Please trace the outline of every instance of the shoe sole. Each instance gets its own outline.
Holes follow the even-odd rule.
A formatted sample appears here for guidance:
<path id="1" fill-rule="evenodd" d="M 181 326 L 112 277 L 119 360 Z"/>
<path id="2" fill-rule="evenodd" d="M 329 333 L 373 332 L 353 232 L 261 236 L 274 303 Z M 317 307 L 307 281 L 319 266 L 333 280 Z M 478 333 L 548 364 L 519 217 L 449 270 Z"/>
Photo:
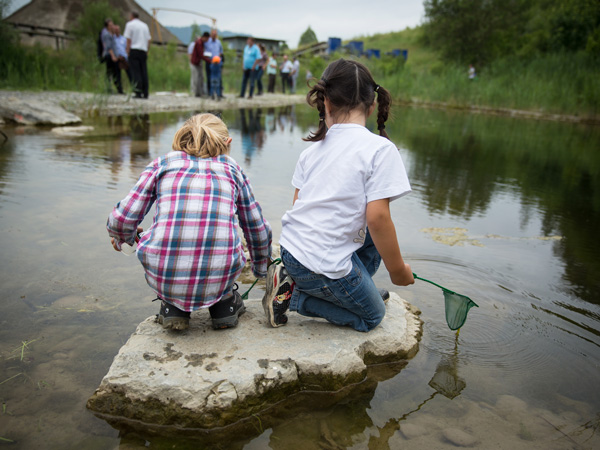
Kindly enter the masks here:
<path id="1" fill-rule="evenodd" d="M 164 316 L 158 315 L 158 323 L 162 325 L 163 329 L 169 329 L 179 331 L 185 330 L 189 328 L 189 318 L 177 317 L 169 317 L 165 318 Z"/>
<path id="2" fill-rule="evenodd" d="M 285 325 L 285 323 L 277 324 L 275 321 L 273 306 L 273 299 L 269 299 L 266 292 L 265 294 L 262 300 L 263 308 L 268 321 L 271 326 L 275 328 Z M 273 285 L 273 274 L 267 273 L 267 286 L 266 291 L 272 294 L 278 292 L 274 289 L 281 287 L 281 282 L 276 286 Z M 273 269 L 277 271 L 277 268 Z"/>
<path id="3" fill-rule="evenodd" d="M 238 318 L 247 310 L 244 304 L 235 314 L 231 316 L 218 319 L 212 319 L 212 326 L 215 330 L 219 329 L 223 329 L 236 327 L 238 323 Z"/>

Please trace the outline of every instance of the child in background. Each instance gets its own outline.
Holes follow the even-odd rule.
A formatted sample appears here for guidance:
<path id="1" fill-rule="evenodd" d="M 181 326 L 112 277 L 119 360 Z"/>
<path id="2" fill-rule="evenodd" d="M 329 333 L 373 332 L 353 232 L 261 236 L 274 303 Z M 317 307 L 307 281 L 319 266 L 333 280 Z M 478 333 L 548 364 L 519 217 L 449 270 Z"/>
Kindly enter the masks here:
<path id="1" fill-rule="evenodd" d="M 219 91 L 221 76 L 221 60 L 220 56 L 216 55 L 212 59 L 210 67 L 210 91 L 209 95 L 213 100 L 217 99 L 220 100 Z"/>
<path id="2" fill-rule="evenodd" d="M 330 64 L 306 96 L 309 105 L 317 108 L 320 119 L 318 131 L 304 139 L 314 143 L 300 155 L 292 181 L 295 191 L 292 208 L 283 215 L 280 241 L 282 265 L 271 264 L 267 276 L 267 290 L 262 302 L 267 319 L 272 327 L 286 325 L 288 308 L 308 317 L 321 317 L 336 325 L 348 326 L 366 333 L 376 327 L 386 314 L 384 300 L 390 294 L 377 289 L 372 279 L 382 259 L 394 285 L 408 285 L 414 283 L 411 268 L 402 258 L 389 208 L 390 202 L 410 192 L 411 188 L 400 154 L 385 132 L 385 125 L 391 105 L 391 97 L 388 91 L 376 84 L 367 68 L 358 62 L 341 59 Z M 365 127 L 367 118 L 374 110 L 377 96 L 377 126 L 381 136 L 374 135 Z"/>
<path id="3" fill-rule="evenodd" d="M 255 277 L 265 277 L 271 253 L 271 229 L 254 197 L 249 181 L 239 166 L 229 155 L 231 139 L 224 121 L 211 114 L 199 114 L 188 119 L 175 135 L 171 152 L 156 159 L 148 165 L 131 191 L 113 210 L 108 219 L 107 227 L 114 249 L 119 250 L 121 242 L 133 243 L 140 224 L 156 201 L 156 210 L 152 225 L 140 238 L 136 253 L 144 268 L 148 284 L 162 302 L 157 320 L 164 328 L 178 330 L 188 329 L 190 312 L 202 308 L 209 308 L 213 329 L 235 327 L 245 307 L 234 283 L 246 262 L 243 246 L 237 230 L 238 222 L 245 236 Z"/>

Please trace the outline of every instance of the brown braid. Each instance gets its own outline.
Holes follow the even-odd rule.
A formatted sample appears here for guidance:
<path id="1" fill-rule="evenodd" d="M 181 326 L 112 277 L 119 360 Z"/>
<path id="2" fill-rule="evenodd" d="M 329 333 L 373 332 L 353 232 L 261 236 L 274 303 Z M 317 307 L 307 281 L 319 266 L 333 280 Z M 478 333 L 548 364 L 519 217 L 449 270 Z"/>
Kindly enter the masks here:
<path id="1" fill-rule="evenodd" d="M 307 95 L 307 103 L 312 107 L 316 107 L 319 113 L 319 125 L 317 131 L 313 133 L 311 132 L 307 138 L 303 138 L 304 141 L 316 142 L 324 139 L 327 132 L 327 126 L 325 122 L 325 106 L 324 102 L 326 89 L 326 81 L 322 79 L 319 80 L 312 86 Z"/>
<path id="2" fill-rule="evenodd" d="M 380 135 L 388 139 L 390 139 L 385 130 L 385 124 L 388 119 L 391 107 L 392 100 L 389 91 L 380 86 L 377 86 L 377 101 L 378 105 L 377 122 L 377 127 L 380 133 Z"/>

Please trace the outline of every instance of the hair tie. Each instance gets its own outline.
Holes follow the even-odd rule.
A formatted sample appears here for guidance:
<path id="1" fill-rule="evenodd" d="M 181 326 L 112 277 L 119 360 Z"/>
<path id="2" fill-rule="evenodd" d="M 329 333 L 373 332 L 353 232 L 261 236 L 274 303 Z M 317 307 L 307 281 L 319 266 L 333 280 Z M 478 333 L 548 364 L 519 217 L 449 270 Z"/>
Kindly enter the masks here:
<path id="1" fill-rule="evenodd" d="M 321 122 L 325 120 L 325 114 L 324 112 L 320 112 L 319 115 L 319 121 Z"/>
<path id="2" fill-rule="evenodd" d="M 374 88 L 374 91 L 377 92 L 378 92 L 378 91 L 380 87 L 380 86 L 376 84 Z"/>
<path id="3" fill-rule="evenodd" d="M 382 125 L 378 125 L 378 130 L 380 130 L 380 131 L 385 129 L 385 124 L 380 124 Z"/>

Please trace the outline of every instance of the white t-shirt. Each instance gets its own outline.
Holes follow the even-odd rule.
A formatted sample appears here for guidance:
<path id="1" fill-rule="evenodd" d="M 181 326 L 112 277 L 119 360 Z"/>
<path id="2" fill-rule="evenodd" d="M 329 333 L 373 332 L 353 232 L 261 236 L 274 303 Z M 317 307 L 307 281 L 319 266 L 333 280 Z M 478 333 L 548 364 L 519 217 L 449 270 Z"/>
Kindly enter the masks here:
<path id="1" fill-rule="evenodd" d="M 130 49 L 148 51 L 148 41 L 152 38 L 148 27 L 145 23 L 138 19 L 133 19 L 126 23 L 125 29 L 123 34 L 126 38 L 131 40 Z"/>
<path id="2" fill-rule="evenodd" d="M 292 179 L 293 186 L 299 190 L 299 196 L 292 209 L 287 211 L 282 218 L 282 229 L 280 244 L 308 269 L 333 279 L 338 279 L 351 272 L 351 255 L 363 245 L 366 232 L 366 205 L 372 201 L 387 198 L 394 200 L 410 192 L 411 188 L 399 151 L 391 141 L 372 133 L 363 126 L 355 124 L 335 124 L 328 131 L 325 139 L 312 145 L 301 154 Z"/>

